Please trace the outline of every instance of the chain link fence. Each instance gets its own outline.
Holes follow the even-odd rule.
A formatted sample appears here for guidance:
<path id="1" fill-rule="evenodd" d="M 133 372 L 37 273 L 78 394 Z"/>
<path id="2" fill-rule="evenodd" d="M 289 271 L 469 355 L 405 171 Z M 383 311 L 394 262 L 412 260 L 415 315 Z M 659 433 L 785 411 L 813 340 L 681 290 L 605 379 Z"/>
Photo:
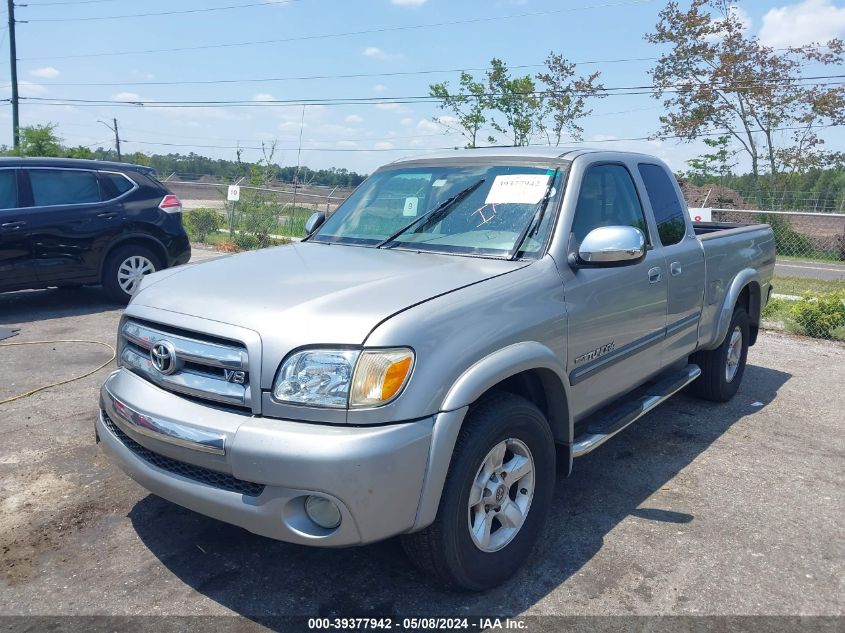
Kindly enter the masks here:
<path id="1" fill-rule="evenodd" d="M 829 340 L 845 341 L 845 214 L 725 209 L 712 209 L 712 219 L 718 222 L 747 223 L 766 223 L 772 226 L 779 260 L 783 269 L 802 273 L 802 277 L 776 276 L 774 280 L 775 293 L 763 315 L 763 327 Z M 787 268 L 794 259 L 801 267 Z"/>
<path id="2" fill-rule="evenodd" d="M 764 223 L 771 225 L 774 232 L 778 256 L 782 258 L 793 258 L 821 262 L 845 262 L 845 214 L 727 209 L 712 209 L 712 221 L 747 224 Z"/>

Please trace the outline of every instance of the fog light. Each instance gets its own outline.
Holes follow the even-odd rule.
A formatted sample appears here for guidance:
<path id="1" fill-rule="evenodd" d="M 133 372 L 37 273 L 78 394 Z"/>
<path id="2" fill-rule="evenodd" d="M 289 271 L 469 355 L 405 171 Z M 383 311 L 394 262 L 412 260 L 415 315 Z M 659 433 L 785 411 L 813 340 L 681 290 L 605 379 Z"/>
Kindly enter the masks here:
<path id="1" fill-rule="evenodd" d="M 305 503 L 305 510 L 308 517 L 316 524 L 325 529 L 333 529 L 339 526 L 341 522 L 341 516 L 340 511 L 336 504 L 330 500 L 322 497 L 312 496 L 307 496 Z"/>

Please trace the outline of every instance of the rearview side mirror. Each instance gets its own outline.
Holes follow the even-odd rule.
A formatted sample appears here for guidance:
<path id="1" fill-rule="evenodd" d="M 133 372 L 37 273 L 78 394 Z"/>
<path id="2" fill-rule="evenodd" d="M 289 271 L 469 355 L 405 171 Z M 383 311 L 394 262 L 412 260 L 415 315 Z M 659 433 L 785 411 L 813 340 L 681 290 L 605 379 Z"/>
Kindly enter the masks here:
<path id="1" fill-rule="evenodd" d="M 326 218 L 325 213 L 321 212 L 315 212 L 309 217 L 304 226 L 306 236 L 310 236 L 314 232 L 325 222 Z"/>
<path id="2" fill-rule="evenodd" d="M 570 257 L 570 263 L 578 267 L 602 267 L 631 265 L 638 263 L 643 260 L 646 254 L 646 242 L 644 233 L 640 229 L 630 226 L 611 226 L 596 228 L 589 232 L 578 248 L 578 252 Z"/>

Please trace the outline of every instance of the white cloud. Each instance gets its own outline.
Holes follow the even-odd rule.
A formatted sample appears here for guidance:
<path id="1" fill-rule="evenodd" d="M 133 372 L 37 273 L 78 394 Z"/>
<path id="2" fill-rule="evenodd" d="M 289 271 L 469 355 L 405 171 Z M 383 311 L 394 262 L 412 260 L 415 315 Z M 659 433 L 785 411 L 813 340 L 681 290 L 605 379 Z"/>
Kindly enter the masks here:
<path id="1" fill-rule="evenodd" d="M 401 125 L 405 127 L 409 127 L 413 125 L 414 123 L 414 119 L 410 117 L 404 117 L 400 122 Z"/>
<path id="2" fill-rule="evenodd" d="M 49 66 L 31 70 L 30 73 L 33 76 L 45 79 L 54 79 L 60 75 L 60 71 L 54 67 Z"/>
<path id="3" fill-rule="evenodd" d="M 336 147 L 346 149 L 358 148 L 358 143 L 348 140 L 343 140 L 335 143 Z"/>
<path id="4" fill-rule="evenodd" d="M 418 7 L 423 5 L 428 0 L 390 0 L 391 4 L 397 6 Z"/>
<path id="5" fill-rule="evenodd" d="M 379 60 L 396 60 L 403 58 L 402 54 L 396 53 L 389 53 L 375 46 L 370 46 L 363 49 L 362 54 L 363 56 Z"/>
<path id="6" fill-rule="evenodd" d="M 837 7 L 829 0 L 804 0 L 795 4 L 771 9 L 764 15 L 763 22 L 759 35 L 761 41 L 768 46 L 776 47 L 799 46 L 816 42 L 823 43 L 835 38 L 845 36 L 845 7 Z"/>
<path id="7" fill-rule="evenodd" d="M 114 101 L 127 102 L 138 102 L 143 100 L 140 95 L 133 92 L 118 92 L 120 93 L 113 94 L 110 98 Z"/>
<path id="8" fill-rule="evenodd" d="M 379 150 L 389 150 L 394 148 L 394 144 L 390 142 L 386 142 L 382 141 L 384 142 L 379 142 L 375 143 L 374 148 L 374 149 Z"/>
<path id="9" fill-rule="evenodd" d="M 269 93 L 259 93 L 253 96 L 253 101 L 262 102 L 271 102 L 277 100 L 275 96 Z"/>
<path id="10" fill-rule="evenodd" d="M 373 87 L 373 91 L 376 92 L 381 93 L 379 92 L 384 92 L 388 89 L 385 85 L 381 84 L 378 84 Z"/>
<path id="11" fill-rule="evenodd" d="M 364 122 L 364 118 L 356 114 L 351 114 L 345 117 L 344 121 L 349 124 L 360 124 Z"/>
<path id="12" fill-rule="evenodd" d="M 435 122 L 429 119 L 421 119 L 417 124 L 417 129 L 421 131 L 428 132 L 436 132 L 441 130 L 441 127 Z"/>

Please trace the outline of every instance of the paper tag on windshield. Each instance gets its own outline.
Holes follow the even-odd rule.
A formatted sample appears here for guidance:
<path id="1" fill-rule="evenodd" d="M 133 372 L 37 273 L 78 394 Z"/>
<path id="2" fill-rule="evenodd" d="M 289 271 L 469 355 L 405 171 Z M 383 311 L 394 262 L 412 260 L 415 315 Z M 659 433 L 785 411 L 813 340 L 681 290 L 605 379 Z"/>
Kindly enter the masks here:
<path id="1" fill-rule="evenodd" d="M 502 175 L 496 176 L 484 204 L 538 204 L 543 197 L 548 187 L 550 176 L 545 174 L 534 174 L 530 175 Z"/>
<path id="2" fill-rule="evenodd" d="M 419 199 L 416 197 L 406 197 L 403 210 L 403 216 L 412 217 L 417 216 L 418 205 Z"/>

